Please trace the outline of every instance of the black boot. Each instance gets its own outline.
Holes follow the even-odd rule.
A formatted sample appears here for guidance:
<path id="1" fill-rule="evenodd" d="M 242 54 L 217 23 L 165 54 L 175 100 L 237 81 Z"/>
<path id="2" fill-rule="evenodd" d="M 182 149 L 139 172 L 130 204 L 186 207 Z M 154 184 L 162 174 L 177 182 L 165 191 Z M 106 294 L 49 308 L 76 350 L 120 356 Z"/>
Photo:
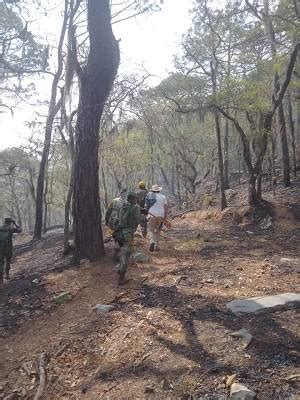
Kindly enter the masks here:
<path id="1" fill-rule="evenodd" d="M 10 268 L 10 262 L 7 262 L 6 264 L 5 275 L 5 279 L 8 280 L 10 279 L 10 274 L 9 276 Z"/>
<path id="2" fill-rule="evenodd" d="M 155 243 L 153 241 L 150 245 L 149 250 L 151 252 L 153 252 L 155 247 Z"/>

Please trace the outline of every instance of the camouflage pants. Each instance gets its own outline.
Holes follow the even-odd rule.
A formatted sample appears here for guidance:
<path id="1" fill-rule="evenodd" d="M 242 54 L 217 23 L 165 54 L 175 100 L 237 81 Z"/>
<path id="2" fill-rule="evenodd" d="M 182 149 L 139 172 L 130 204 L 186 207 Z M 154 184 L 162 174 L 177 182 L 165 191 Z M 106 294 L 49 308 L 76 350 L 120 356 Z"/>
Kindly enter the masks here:
<path id="1" fill-rule="evenodd" d="M 146 216 L 142 215 L 141 214 L 141 219 L 140 224 L 142 235 L 145 239 L 147 235 L 147 220 Z"/>
<path id="2" fill-rule="evenodd" d="M 130 256 L 134 251 L 134 236 L 132 235 L 125 235 L 123 244 L 121 248 L 120 249 L 120 261 L 118 265 L 117 266 L 117 271 L 119 272 L 126 273 L 128 266 Z"/>
<path id="3" fill-rule="evenodd" d="M 118 261 L 119 260 L 120 250 L 120 246 L 118 241 L 116 240 L 114 241 L 113 254 L 113 259 L 114 261 Z"/>
<path id="4" fill-rule="evenodd" d="M 0 248 L 0 281 L 3 281 L 4 266 L 5 264 L 5 270 L 6 274 L 8 274 L 10 270 L 10 266 L 12 255 L 12 248 L 8 247 L 9 248 Z"/>

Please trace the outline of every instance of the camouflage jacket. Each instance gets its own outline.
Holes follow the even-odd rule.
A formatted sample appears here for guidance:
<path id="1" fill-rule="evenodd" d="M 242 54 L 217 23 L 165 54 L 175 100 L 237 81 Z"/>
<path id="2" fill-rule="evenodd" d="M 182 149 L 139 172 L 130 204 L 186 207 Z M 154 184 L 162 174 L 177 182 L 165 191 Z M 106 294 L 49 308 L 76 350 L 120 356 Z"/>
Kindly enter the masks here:
<path id="1" fill-rule="evenodd" d="M 140 223 L 140 207 L 137 205 L 132 204 L 128 202 L 125 202 L 120 209 L 119 214 L 119 228 L 123 233 L 124 235 L 128 234 L 133 235 L 137 228 Z"/>
<path id="2" fill-rule="evenodd" d="M 21 232 L 21 228 L 18 226 L 13 226 L 5 224 L 1 226 L 0 227 L 0 247 L 3 248 L 12 248 L 13 246 L 12 238 L 14 233 L 19 233 Z"/>
<path id="3" fill-rule="evenodd" d="M 118 224 L 118 221 L 119 211 L 124 201 L 121 197 L 120 197 L 113 199 L 109 205 L 105 215 L 105 224 L 110 228 L 114 230 Z"/>

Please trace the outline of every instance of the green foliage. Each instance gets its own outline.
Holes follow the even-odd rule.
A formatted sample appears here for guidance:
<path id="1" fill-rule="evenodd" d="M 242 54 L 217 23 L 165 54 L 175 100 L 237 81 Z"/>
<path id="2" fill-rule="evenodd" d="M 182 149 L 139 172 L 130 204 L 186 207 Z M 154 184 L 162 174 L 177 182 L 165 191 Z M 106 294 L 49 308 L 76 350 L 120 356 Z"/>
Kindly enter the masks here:
<path id="1" fill-rule="evenodd" d="M 39 44 L 29 30 L 28 24 L 23 22 L 19 8 L 9 5 L 5 1 L 0 4 L 0 45 L 1 49 L 0 62 L 0 83 L 2 91 L 6 89 L 10 92 L 12 83 L 16 84 L 24 74 L 28 74 L 34 71 L 46 69 L 48 60 L 48 47 Z M 19 86 L 14 85 L 14 91 L 23 89 Z"/>

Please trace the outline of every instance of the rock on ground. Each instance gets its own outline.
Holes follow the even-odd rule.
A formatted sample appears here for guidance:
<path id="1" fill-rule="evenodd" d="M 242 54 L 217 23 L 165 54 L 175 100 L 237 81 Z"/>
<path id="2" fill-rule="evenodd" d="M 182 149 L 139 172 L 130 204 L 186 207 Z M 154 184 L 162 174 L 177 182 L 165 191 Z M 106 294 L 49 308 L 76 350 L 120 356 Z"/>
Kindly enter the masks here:
<path id="1" fill-rule="evenodd" d="M 241 384 L 237 383 L 233 383 L 231 387 L 230 395 L 230 399 L 237 400 L 251 400 L 255 398 L 256 394 L 256 393 L 252 391 L 245 386 Z"/>
<path id="2" fill-rule="evenodd" d="M 244 349 L 246 349 L 250 344 L 253 338 L 253 336 L 244 328 L 243 328 L 238 331 L 231 333 L 230 336 L 235 337 L 237 337 L 243 339 L 244 345 Z"/>
<path id="3" fill-rule="evenodd" d="M 276 311 L 281 308 L 286 309 L 300 306 L 300 294 L 294 293 L 285 293 L 272 296 L 255 297 L 246 299 L 234 300 L 227 303 L 226 307 L 232 312 L 237 315 L 242 314 L 250 313 L 269 312 Z"/>
<path id="4" fill-rule="evenodd" d="M 149 257 L 146 255 L 140 252 L 138 252 L 133 255 L 133 257 L 134 261 L 139 262 L 147 262 L 149 261 Z"/>
<path id="5" fill-rule="evenodd" d="M 106 304 L 97 304 L 92 308 L 98 313 L 107 313 L 115 309 L 114 305 Z"/>

